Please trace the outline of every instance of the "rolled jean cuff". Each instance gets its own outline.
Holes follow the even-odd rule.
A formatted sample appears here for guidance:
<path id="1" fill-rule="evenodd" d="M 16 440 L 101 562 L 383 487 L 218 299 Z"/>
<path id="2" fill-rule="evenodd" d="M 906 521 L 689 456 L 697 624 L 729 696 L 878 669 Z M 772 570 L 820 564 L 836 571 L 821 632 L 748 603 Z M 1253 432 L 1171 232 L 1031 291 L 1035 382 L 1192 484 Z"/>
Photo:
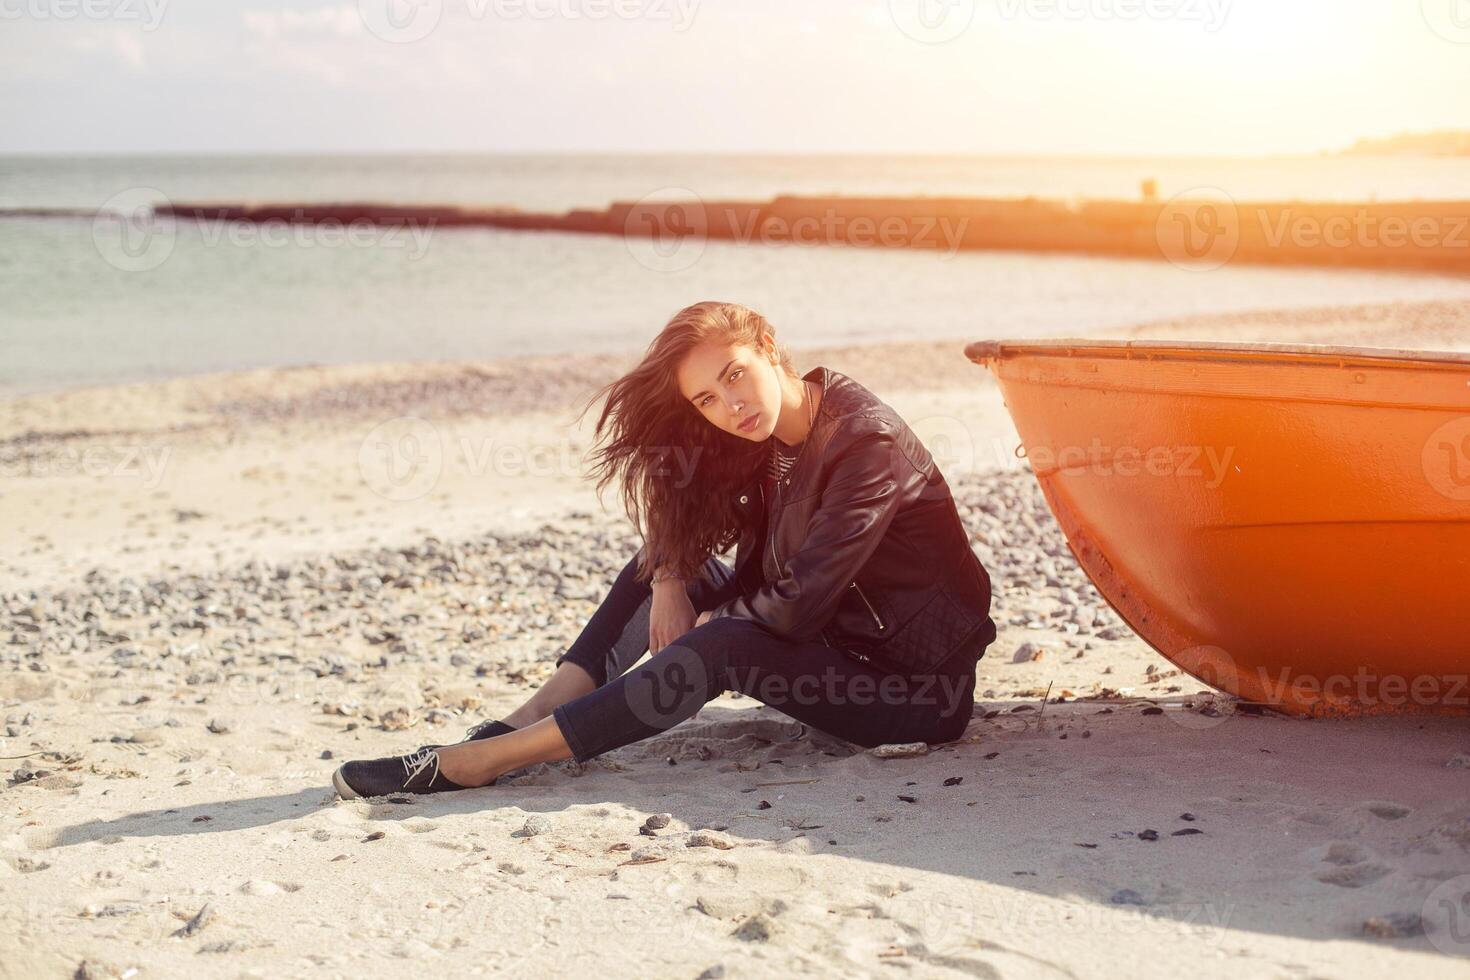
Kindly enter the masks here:
<path id="1" fill-rule="evenodd" d="M 577 733 L 563 704 L 553 708 L 552 716 L 569 748 L 574 759 L 579 762 L 587 762 L 593 755 L 586 750 L 586 744 Z"/>
<path id="2" fill-rule="evenodd" d="M 606 656 L 595 658 L 584 655 L 579 656 L 577 650 L 568 650 L 556 658 L 553 666 L 558 667 L 565 662 L 570 662 L 584 669 L 598 688 L 608 682 Z"/>

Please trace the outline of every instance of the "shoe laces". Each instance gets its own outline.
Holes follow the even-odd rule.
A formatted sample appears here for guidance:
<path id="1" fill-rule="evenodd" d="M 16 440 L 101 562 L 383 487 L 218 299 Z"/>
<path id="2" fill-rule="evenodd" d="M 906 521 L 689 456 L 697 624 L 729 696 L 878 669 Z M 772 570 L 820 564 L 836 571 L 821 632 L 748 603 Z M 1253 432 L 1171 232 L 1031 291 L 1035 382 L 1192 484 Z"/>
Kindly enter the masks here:
<path id="1" fill-rule="evenodd" d="M 495 724 L 497 720 L 491 719 L 476 724 L 472 726 L 466 731 L 465 740 L 473 739 L 477 734 Z"/>
<path id="2" fill-rule="evenodd" d="M 407 787 L 415 783 L 425 771 L 429 771 L 428 783 L 432 783 L 438 773 L 439 761 L 437 751 L 426 748 L 409 755 L 402 757 L 405 773 L 404 786 Z"/>

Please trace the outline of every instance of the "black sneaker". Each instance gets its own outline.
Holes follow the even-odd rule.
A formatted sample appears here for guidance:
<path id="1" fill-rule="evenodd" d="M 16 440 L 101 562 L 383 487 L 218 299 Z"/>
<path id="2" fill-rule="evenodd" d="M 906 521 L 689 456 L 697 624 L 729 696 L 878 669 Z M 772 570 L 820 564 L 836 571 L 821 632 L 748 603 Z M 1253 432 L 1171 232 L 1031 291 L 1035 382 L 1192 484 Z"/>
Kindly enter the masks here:
<path id="1" fill-rule="evenodd" d="M 335 771 L 332 778 L 334 788 L 343 799 L 383 796 L 392 793 L 425 794 L 468 789 L 439 774 L 439 757 L 433 749 L 418 751 L 409 755 L 346 762 Z"/>
<path id="2" fill-rule="evenodd" d="M 482 722 L 469 728 L 463 741 L 472 741 L 486 739 L 519 730 L 499 720 Z M 436 749 L 443 747 L 442 745 L 428 744 L 419 747 L 418 752 Z"/>

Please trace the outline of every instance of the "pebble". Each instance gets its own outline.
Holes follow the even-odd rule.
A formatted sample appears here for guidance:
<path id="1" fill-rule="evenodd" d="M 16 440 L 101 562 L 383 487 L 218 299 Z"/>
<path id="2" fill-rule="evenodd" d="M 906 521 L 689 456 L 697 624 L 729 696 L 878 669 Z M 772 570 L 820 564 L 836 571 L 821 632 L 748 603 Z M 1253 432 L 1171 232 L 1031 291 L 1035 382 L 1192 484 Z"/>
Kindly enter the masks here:
<path id="1" fill-rule="evenodd" d="M 1391 913 L 1386 915 L 1370 917 L 1363 922 L 1360 928 L 1361 934 L 1369 937 L 1391 939 L 1417 936 L 1425 934 L 1425 928 L 1421 915 L 1414 913 Z"/>
<path id="2" fill-rule="evenodd" d="M 515 837 L 527 838 L 550 833 L 553 828 L 551 821 L 543 815 L 532 815 L 526 819 L 521 828 L 511 835 Z"/>
<path id="3" fill-rule="evenodd" d="M 209 721 L 207 726 L 207 730 L 215 734 L 224 734 L 231 731 L 231 727 L 227 722 L 216 719 Z"/>
<path id="4" fill-rule="evenodd" d="M 1029 662 L 1041 659 L 1043 649 L 1038 645 L 1032 642 L 1028 641 L 1022 643 L 1015 652 L 1012 658 L 1012 663 L 1018 663 Z"/>
<path id="5" fill-rule="evenodd" d="M 764 913 L 759 913 L 749 917 L 730 934 L 740 940 L 748 942 L 767 942 L 775 935 L 777 928 L 774 920 Z"/>
<path id="6" fill-rule="evenodd" d="M 670 823 L 672 819 L 672 814 L 665 812 L 651 815 L 644 820 L 643 827 L 649 830 L 660 830 L 666 828 Z"/>
<path id="7" fill-rule="evenodd" d="M 728 850 L 735 847 L 734 842 L 725 834 L 709 829 L 702 829 L 692 832 L 686 842 L 687 847 L 710 847 L 722 850 Z"/>
<path id="8" fill-rule="evenodd" d="M 1141 894 L 1134 889 L 1123 888 L 1115 891 L 1109 898 L 1110 903 L 1118 905 L 1133 905 L 1142 906 L 1147 904 Z"/>
<path id="9" fill-rule="evenodd" d="M 925 755 L 931 750 L 927 743 L 920 741 L 919 742 L 882 744 L 870 749 L 868 753 L 875 757 L 884 759 L 907 758 Z"/>
<path id="10" fill-rule="evenodd" d="M 238 890 L 242 894 L 260 897 L 275 896 L 281 892 L 281 888 L 273 882 L 261 879 L 252 879 L 241 885 Z"/>
<path id="11" fill-rule="evenodd" d="M 397 707 L 384 712 L 379 718 L 379 726 L 385 731 L 398 731 L 405 730 L 412 726 L 415 720 L 412 714 L 407 708 Z"/>

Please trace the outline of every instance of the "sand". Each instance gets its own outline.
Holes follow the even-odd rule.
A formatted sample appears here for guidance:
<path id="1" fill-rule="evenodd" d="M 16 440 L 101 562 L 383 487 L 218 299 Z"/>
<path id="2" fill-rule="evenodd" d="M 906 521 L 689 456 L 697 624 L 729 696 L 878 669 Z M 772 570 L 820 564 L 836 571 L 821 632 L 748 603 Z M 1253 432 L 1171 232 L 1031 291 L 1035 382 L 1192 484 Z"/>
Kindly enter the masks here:
<path id="1" fill-rule="evenodd" d="M 1308 721 L 1247 712 L 1177 672 L 1118 621 L 1073 563 L 1014 447 L 1015 433 L 989 376 L 951 341 L 797 352 L 798 367 L 822 364 L 851 374 L 889 401 L 936 450 L 995 583 L 999 637 L 978 667 L 976 715 L 962 740 L 912 757 L 880 758 L 741 697 L 723 696 L 674 730 L 586 762 L 531 767 L 486 789 L 427 797 L 341 802 L 328 781 L 337 762 L 455 738 L 471 723 L 510 711 L 536 686 L 637 544 L 610 492 L 603 507 L 580 473 L 593 415 L 574 425 L 578 400 L 630 361 L 607 357 L 269 370 L 0 401 L 0 691 L 5 781 L 0 821 L 0 976 L 353 975 L 397 969 L 514 976 L 593 970 L 604 976 L 1177 976 L 1470 975 L 1470 913 L 1449 906 L 1470 887 L 1470 732 L 1461 718 Z M 1428 304 L 1255 314 L 1144 325 L 1108 336 L 1309 342 L 1470 350 L 1470 305 Z M 663 812 L 668 826 L 644 834 L 645 819 Z"/>

